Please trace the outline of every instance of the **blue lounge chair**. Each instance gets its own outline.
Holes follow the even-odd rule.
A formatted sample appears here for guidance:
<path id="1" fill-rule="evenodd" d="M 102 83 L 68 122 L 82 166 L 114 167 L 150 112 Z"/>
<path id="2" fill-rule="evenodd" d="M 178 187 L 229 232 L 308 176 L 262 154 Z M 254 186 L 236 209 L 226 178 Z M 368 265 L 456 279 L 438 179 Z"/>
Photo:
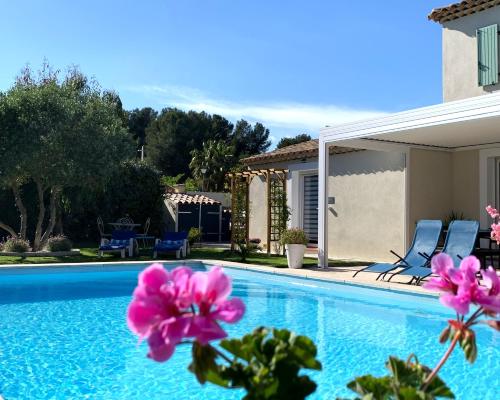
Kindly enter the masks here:
<path id="1" fill-rule="evenodd" d="M 353 276 L 354 277 L 360 272 L 373 272 L 379 274 L 376 280 L 382 277 L 382 280 L 389 272 L 399 268 L 406 268 L 413 266 L 424 267 L 428 262 L 428 258 L 423 254 L 433 254 L 437 247 L 442 228 L 442 222 L 438 220 L 420 220 L 417 224 L 412 243 L 405 256 L 401 257 L 393 251 L 390 252 L 399 258 L 395 263 L 381 263 L 373 264 L 356 272 Z"/>
<path id="2" fill-rule="evenodd" d="M 125 258 L 126 253 L 127 249 L 130 257 L 133 256 L 136 245 L 136 233 L 132 231 L 122 231 L 116 230 L 112 232 L 111 240 L 102 237 L 99 249 L 99 256 L 102 257 L 105 252 L 120 252 L 122 258 Z"/>
<path id="3" fill-rule="evenodd" d="M 176 252 L 176 258 L 185 257 L 188 253 L 188 249 L 189 247 L 187 237 L 187 232 L 167 232 L 163 234 L 163 239 L 157 239 L 153 251 L 153 257 L 157 258 L 158 253 L 172 252 Z"/>
<path id="4" fill-rule="evenodd" d="M 478 221 L 455 220 L 450 223 L 444 246 L 441 252 L 448 254 L 453 260 L 455 267 L 459 266 L 462 259 L 472 254 L 476 244 L 479 227 Z M 415 284 L 419 284 L 423 279 L 432 274 L 430 266 L 411 266 L 393 274 L 389 279 L 396 275 L 405 275 L 413 277 L 409 283 L 415 282 Z M 427 258 L 429 262 L 433 254 L 431 253 L 421 253 Z"/>

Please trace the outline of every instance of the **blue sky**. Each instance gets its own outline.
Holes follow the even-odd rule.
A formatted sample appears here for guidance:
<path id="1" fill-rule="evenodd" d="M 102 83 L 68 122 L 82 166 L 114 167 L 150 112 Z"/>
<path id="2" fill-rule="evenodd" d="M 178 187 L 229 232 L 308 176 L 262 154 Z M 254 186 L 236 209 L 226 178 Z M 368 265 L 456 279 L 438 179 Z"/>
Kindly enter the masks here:
<path id="1" fill-rule="evenodd" d="M 234 121 L 240 118 L 262 122 L 270 127 L 273 138 L 305 132 L 317 137 L 320 127 L 441 102 L 441 37 L 439 25 L 426 20 L 430 9 L 450 2 L 443 0 L 398 1 L 394 0 L 321 1 L 233 0 L 84 1 L 30 0 L 21 2 L 1 0 L 0 33 L 1 41 L 0 90 L 6 90 L 26 62 L 37 68 L 45 58 L 58 69 L 76 63 L 85 74 L 94 76 L 104 88 L 114 89 L 119 93 L 126 108 L 149 106 L 158 109 L 169 106 L 219 113 Z"/>

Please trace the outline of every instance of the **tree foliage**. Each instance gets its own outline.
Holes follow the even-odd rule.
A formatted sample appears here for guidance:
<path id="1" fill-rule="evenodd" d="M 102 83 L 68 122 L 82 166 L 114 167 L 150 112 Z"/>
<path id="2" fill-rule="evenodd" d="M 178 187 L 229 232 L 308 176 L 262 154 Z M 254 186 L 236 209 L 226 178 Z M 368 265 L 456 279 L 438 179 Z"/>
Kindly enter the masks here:
<path id="1" fill-rule="evenodd" d="M 146 130 L 158 116 L 158 112 L 150 107 L 146 107 L 139 109 L 137 108 L 132 110 L 127 113 L 128 119 L 128 128 L 133 138 L 137 143 L 138 149 L 146 144 Z"/>
<path id="2" fill-rule="evenodd" d="M 308 134 L 303 133 L 305 134 L 300 134 L 294 137 L 287 137 L 281 138 L 276 147 L 279 149 L 280 148 L 286 147 L 292 145 L 312 140 L 311 136 Z"/>
<path id="3" fill-rule="evenodd" d="M 204 112 L 191 111 L 187 112 L 174 108 L 165 108 L 151 123 L 146 129 L 147 142 L 146 147 L 148 161 L 166 176 L 175 176 L 182 173 L 186 179 L 191 175 L 192 171 L 189 166 L 192 160 L 193 154 L 201 154 L 193 151 L 201 151 L 210 141 L 217 143 L 218 153 L 225 152 L 230 152 L 234 156 L 226 159 L 224 166 L 226 170 L 234 168 L 240 158 L 266 151 L 270 147 L 269 130 L 259 123 L 252 125 L 244 120 L 238 121 L 235 126 L 226 119 L 218 115 L 211 115 Z M 227 149 L 222 149 L 224 143 Z M 198 177 L 192 174 L 193 179 Z"/>
<path id="4" fill-rule="evenodd" d="M 3 156 L 0 160 L 0 183 L 13 191 L 15 202 L 20 214 L 19 230 L 0 222 L 0 227 L 13 236 L 26 239 L 28 214 L 22 198 L 21 187 L 28 182 L 34 182 L 37 190 L 38 208 L 33 244 L 35 250 L 42 248 L 50 236 L 55 225 L 62 192 L 66 187 L 103 187 L 113 169 L 125 157 L 130 156 L 132 148 L 121 114 L 121 103 L 118 96 L 110 92 L 102 92 L 96 83 L 92 81 L 75 69 L 71 69 L 62 80 L 58 73 L 45 64 L 37 75 L 29 67 L 23 71 L 12 88 L 0 96 L 0 148 Z"/>
<path id="5" fill-rule="evenodd" d="M 192 158 L 189 166 L 195 180 L 202 183 L 203 190 L 208 191 L 222 191 L 225 183 L 225 176 L 233 164 L 233 150 L 222 140 L 217 141 L 212 140 L 203 143 L 203 149 L 196 149 L 191 152 Z M 202 170 L 206 170 L 204 174 Z"/>
<path id="6" fill-rule="evenodd" d="M 234 153 L 236 157 L 241 158 L 265 152 L 267 151 L 271 144 L 269 137 L 269 129 L 265 128 L 262 124 L 258 122 L 253 126 L 245 120 L 239 120 L 236 124 L 231 137 L 231 143 L 234 148 Z"/>
<path id="7" fill-rule="evenodd" d="M 66 204 L 71 214 L 71 218 L 68 218 L 65 225 L 69 234 L 81 240 L 97 240 L 96 219 L 99 215 L 105 222 L 114 221 L 128 214 L 137 223 L 144 224 L 147 218 L 151 219 L 150 234 L 161 234 L 162 206 L 162 196 L 164 192 L 160 181 L 161 177 L 158 171 L 144 162 L 128 160 L 119 164 L 111 176 L 109 182 L 104 189 L 82 191 L 78 188 L 68 191 L 66 198 Z M 88 237 L 81 237 L 84 233 Z"/>
<path id="8" fill-rule="evenodd" d="M 162 109 L 157 119 L 145 130 L 148 138 L 146 149 L 148 156 L 148 161 L 165 175 L 175 176 L 181 173 L 188 177 L 190 173 L 189 165 L 192 157 L 191 152 L 197 149 L 202 149 L 204 142 L 210 140 L 227 140 L 233 124 L 219 116 L 212 116 L 203 112 L 199 113 L 192 111 L 186 112 L 173 108 Z"/>

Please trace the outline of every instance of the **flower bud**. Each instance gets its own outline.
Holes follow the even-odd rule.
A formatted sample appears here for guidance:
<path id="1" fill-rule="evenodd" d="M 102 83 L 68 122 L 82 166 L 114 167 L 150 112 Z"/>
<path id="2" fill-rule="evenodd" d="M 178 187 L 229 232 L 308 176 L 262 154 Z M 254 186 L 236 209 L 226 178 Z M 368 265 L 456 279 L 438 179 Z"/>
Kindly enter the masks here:
<path id="1" fill-rule="evenodd" d="M 439 337 L 439 342 L 442 344 L 449 340 L 450 335 L 451 331 L 451 330 L 450 326 L 447 326 L 441 333 Z"/>
<path id="2" fill-rule="evenodd" d="M 494 329 L 498 331 L 500 331 L 500 320 L 487 320 L 485 323 Z"/>

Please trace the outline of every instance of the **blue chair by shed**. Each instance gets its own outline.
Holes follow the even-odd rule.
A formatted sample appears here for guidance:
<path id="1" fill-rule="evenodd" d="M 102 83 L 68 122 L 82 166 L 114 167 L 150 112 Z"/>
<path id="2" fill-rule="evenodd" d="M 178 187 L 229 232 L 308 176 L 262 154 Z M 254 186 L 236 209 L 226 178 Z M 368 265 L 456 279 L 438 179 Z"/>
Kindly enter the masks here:
<path id="1" fill-rule="evenodd" d="M 412 243 L 405 256 L 403 258 L 391 250 L 390 252 L 399 259 L 394 263 L 378 263 L 370 265 L 356 272 L 353 276 L 354 277 L 361 272 L 367 272 L 378 273 L 376 280 L 382 277 L 382 279 L 390 272 L 398 268 L 419 267 L 423 267 L 429 262 L 427 257 L 423 254 L 433 254 L 436 250 L 442 229 L 442 222 L 439 220 L 420 220 L 417 224 Z"/>
<path id="2" fill-rule="evenodd" d="M 132 231 L 122 231 L 116 230 L 112 232 L 111 239 L 102 238 L 99 249 L 99 256 L 102 257 L 105 252 L 120 252 L 122 258 L 125 258 L 127 250 L 129 256 L 132 257 L 134 253 L 136 246 L 136 233 Z"/>
<path id="3" fill-rule="evenodd" d="M 157 238 L 153 252 L 153 257 L 157 258 L 158 253 L 175 252 L 176 254 L 176 258 L 184 257 L 188 254 L 189 248 L 187 237 L 187 232 L 166 232 L 161 240 Z"/>
<path id="4" fill-rule="evenodd" d="M 459 266 L 462 259 L 472 254 L 476 244 L 479 227 L 479 221 L 454 220 L 450 223 L 442 252 L 449 255 L 453 260 L 455 267 Z M 411 266 L 393 274 L 389 279 L 396 275 L 405 275 L 413 277 L 409 283 L 414 281 L 417 285 L 425 278 L 432 274 L 431 268 L 428 266 Z M 430 261 L 433 253 L 422 253 Z"/>

